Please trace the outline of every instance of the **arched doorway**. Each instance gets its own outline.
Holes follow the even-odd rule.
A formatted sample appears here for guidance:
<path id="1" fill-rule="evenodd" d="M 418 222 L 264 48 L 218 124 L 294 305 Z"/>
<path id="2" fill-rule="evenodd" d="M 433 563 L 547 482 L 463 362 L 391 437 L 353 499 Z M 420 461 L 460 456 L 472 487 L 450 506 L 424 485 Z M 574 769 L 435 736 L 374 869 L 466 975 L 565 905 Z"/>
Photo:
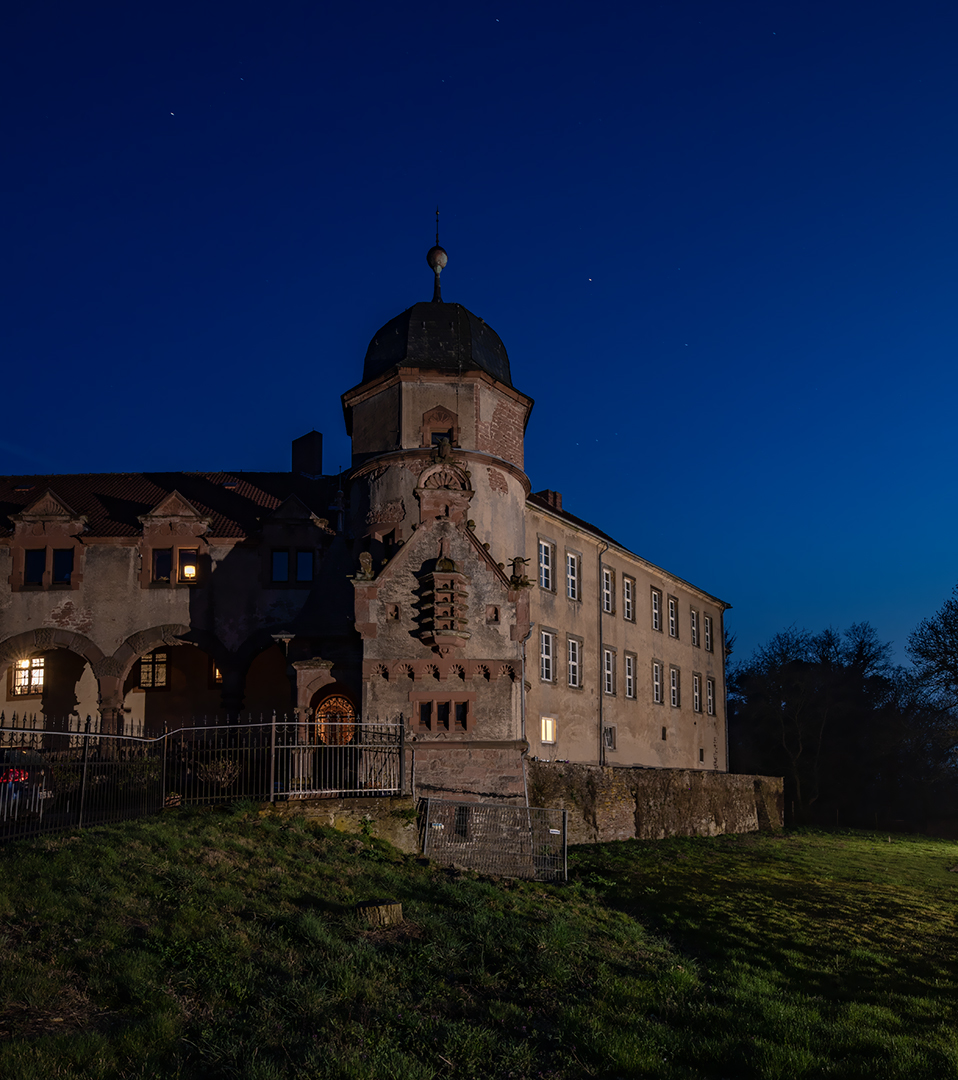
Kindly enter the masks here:
<path id="1" fill-rule="evenodd" d="M 342 694 L 330 694 L 321 700 L 315 709 L 311 731 L 311 742 L 331 746 L 344 746 L 354 741 L 356 732 L 356 713 L 352 702 Z"/>

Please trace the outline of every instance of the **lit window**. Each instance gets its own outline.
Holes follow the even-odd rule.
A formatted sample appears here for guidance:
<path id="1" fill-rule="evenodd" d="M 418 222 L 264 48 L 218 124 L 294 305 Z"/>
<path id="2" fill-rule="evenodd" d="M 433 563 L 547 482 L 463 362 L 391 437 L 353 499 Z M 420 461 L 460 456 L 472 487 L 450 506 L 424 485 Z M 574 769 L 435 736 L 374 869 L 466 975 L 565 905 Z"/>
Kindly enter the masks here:
<path id="1" fill-rule="evenodd" d="M 571 553 L 567 553 L 566 557 L 567 569 L 567 595 L 569 599 L 576 600 L 580 599 L 580 558 L 577 554 Z"/>
<path id="2" fill-rule="evenodd" d="M 715 694 L 714 681 L 711 677 L 706 680 L 706 694 L 707 712 L 710 716 L 715 715 Z"/>
<path id="3" fill-rule="evenodd" d="M 179 582 L 189 584 L 197 581 L 198 573 L 198 549 L 181 549 L 178 554 L 178 578 Z"/>
<path id="4" fill-rule="evenodd" d="M 623 617 L 629 621 L 634 621 L 635 617 L 634 603 L 635 589 L 635 584 L 634 579 L 623 575 Z"/>
<path id="5" fill-rule="evenodd" d="M 677 600 L 672 597 L 668 597 L 668 604 L 669 633 L 672 638 L 678 638 Z"/>
<path id="6" fill-rule="evenodd" d="M 602 610 L 606 613 L 614 613 L 614 573 L 612 570 L 602 567 Z"/>
<path id="7" fill-rule="evenodd" d="M 706 650 L 710 652 L 713 650 L 712 633 L 712 621 L 711 617 L 706 615 L 704 618 L 704 646 Z"/>
<path id="8" fill-rule="evenodd" d="M 152 552 L 152 581 L 155 583 L 169 583 L 171 580 L 173 565 L 173 549 L 154 549 Z"/>
<path id="9" fill-rule="evenodd" d="M 693 609 L 690 610 L 690 620 L 691 642 L 693 646 L 698 647 L 699 645 L 699 634 L 698 613 Z"/>
<path id="10" fill-rule="evenodd" d="M 662 668 L 661 664 L 657 662 L 653 662 L 652 669 L 652 677 L 653 699 L 653 703 L 662 703 L 663 699 L 662 694 Z"/>
<path id="11" fill-rule="evenodd" d="M 46 566 L 46 548 L 29 549 L 24 552 L 24 585 L 39 586 L 43 584 L 43 578 Z"/>
<path id="12" fill-rule="evenodd" d="M 543 588 L 552 591 L 554 587 L 553 567 L 554 561 L 554 545 L 547 541 L 539 540 L 538 545 L 539 575 L 539 585 Z"/>
<path id="13" fill-rule="evenodd" d="M 576 639 L 570 638 L 568 641 L 568 685 L 571 687 L 580 687 L 580 642 Z"/>
<path id="14" fill-rule="evenodd" d="M 635 677 L 636 673 L 636 657 L 631 654 L 625 654 L 625 696 L 629 699 L 634 699 L 636 695 Z"/>
<path id="15" fill-rule="evenodd" d="M 673 667 L 670 670 L 670 705 L 677 708 L 680 706 L 680 693 L 679 670 Z"/>
<path id="16" fill-rule="evenodd" d="M 556 719 L 552 717 L 541 716 L 541 742 L 544 744 L 554 744 L 556 741 Z"/>
<path id="17" fill-rule="evenodd" d="M 554 634 L 547 631 L 540 631 L 540 678 L 544 681 L 552 682 L 554 675 Z"/>
<path id="18" fill-rule="evenodd" d="M 163 651 L 157 651 L 141 658 L 140 663 L 140 689 L 162 689 L 168 686 L 168 670 L 167 653 Z"/>
<path id="19" fill-rule="evenodd" d="M 272 553 L 271 566 L 271 578 L 272 582 L 288 582 L 289 578 L 289 552 L 284 550 L 274 550 Z"/>
<path id="20" fill-rule="evenodd" d="M 660 591 L 656 589 L 651 589 L 651 596 L 652 628 L 660 632 L 662 628 L 661 619 L 661 602 L 662 596 Z"/>
<path id="21" fill-rule="evenodd" d="M 299 582 L 305 582 L 312 581 L 314 572 L 313 559 L 313 551 L 298 551 L 296 557 L 296 580 Z"/>
<path id="22" fill-rule="evenodd" d="M 613 650 L 609 649 L 603 649 L 603 688 L 606 695 L 613 695 L 615 692 L 615 655 Z"/>
<path id="23" fill-rule="evenodd" d="M 701 712 L 701 677 L 697 674 L 693 674 L 693 708 L 695 712 Z"/>
<path id="24" fill-rule="evenodd" d="M 12 670 L 12 684 L 10 688 L 13 696 L 34 696 L 42 694 L 44 683 L 44 666 L 45 662 L 43 658 L 34 658 L 30 659 L 17 660 Z"/>

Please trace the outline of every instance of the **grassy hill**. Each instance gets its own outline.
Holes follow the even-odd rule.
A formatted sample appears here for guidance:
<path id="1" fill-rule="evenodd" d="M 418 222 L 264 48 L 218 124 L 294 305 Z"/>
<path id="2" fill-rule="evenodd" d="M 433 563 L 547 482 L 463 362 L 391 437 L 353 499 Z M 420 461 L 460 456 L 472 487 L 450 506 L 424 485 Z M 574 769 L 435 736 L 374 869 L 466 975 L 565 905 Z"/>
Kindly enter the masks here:
<path id="1" fill-rule="evenodd" d="M 647 1077 L 929 1077 L 958 1077 L 958 843 L 884 835 L 814 833 L 623 843 L 573 849 L 569 886 L 482 880 L 422 864 L 378 842 L 261 816 L 249 804 L 229 811 L 175 811 L 158 818 L 0 849 L 0 1076 L 8 1080 L 78 1077 L 286 1078 Z M 357 902 L 387 897 L 403 903 L 405 923 L 373 930 L 355 912 Z"/>

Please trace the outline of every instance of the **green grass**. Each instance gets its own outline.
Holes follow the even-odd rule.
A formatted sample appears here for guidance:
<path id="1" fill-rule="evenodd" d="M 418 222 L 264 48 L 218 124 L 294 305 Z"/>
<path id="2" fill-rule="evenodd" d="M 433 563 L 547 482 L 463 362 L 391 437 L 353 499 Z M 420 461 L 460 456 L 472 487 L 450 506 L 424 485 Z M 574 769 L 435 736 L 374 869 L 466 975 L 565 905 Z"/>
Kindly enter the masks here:
<path id="1" fill-rule="evenodd" d="M 0 1075 L 7 1080 L 71 1077 L 344 1078 L 810 1077 L 935 1078 L 958 1076 L 958 872 L 958 843 L 868 834 L 815 834 L 619 843 L 573 850 L 570 886 L 484 880 L 427 866 L 367 837 L 353 837 L 256 814 L 247 806 L 235 811 L 175 811 L 159 818 L 7 847 L 0 852 Z M 374 931 L 355 913 L 357 902 L 384 897 L 402 901 L 405 923 Z"/>

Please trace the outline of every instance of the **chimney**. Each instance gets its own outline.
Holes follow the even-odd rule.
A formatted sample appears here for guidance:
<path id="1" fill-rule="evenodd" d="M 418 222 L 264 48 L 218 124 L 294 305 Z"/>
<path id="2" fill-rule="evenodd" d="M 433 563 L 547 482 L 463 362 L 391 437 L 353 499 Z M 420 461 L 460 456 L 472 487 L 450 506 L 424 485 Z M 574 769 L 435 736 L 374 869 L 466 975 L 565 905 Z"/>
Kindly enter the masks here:
<path id="1" fill-rule="evenodd" d="M 550 489 L 546 489 L 536 493 L 537 496 L 545 501 L 550 506 L 558 511 L 562 511 L 562 497 L 561 493 Z"/>
<path id="2" fill-rule="evenodd" d="M 301 475 L 311 478 L 321 477 L 322 473 L 322 434 L 314 430 L 292 441 L 292 473 Z"/>

